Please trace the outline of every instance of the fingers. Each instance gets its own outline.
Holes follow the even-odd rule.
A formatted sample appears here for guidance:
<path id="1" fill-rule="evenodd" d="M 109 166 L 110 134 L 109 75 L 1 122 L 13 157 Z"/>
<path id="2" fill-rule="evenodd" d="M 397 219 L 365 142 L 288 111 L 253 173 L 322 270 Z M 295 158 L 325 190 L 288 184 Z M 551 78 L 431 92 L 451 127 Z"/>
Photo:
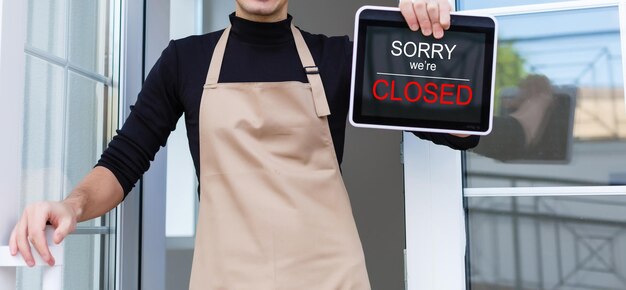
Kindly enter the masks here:
<path id="1" fill-rule="evenodd" d="M 430 22 L 432 26 L 432 32 L 434 37 L 438 39 L 442 37 L 443 35 L 443 28 L 440 23 L 439 7 L 439 3 L 435 1 L 428 1 L 426 5 L 426 9 L 429 19 Z M 422 31 L 426 33 L 424 30 Z"/>
<path id="2" fill-rule="evenodd" d="M 30 267 L 34 266 L 35 262 L 31 252 L 30 244 L 29 243 L 27 237 L 28 232 L 27 231 L 28 218 L 27 211 L 25 211 L 21 219 L 18 223 L 16 227 L 15 233 L 16 239 L 17 251 L 20 252 L 26 263 Z"/>
<path id="3" fill-rule="evenodd" d="M 399 4 L 399 7 L 403 16 L 405 19 L 408 25 L 411 30 L 416 31 L 420 28 L 419 27 L 418 21 L 413 9 L 413 5 L 412 1 L 408 0 L 401 0 Z"/>
<path id="4" fill-rule="evenodd" d="M 18 250 L 17 246 L 16 237 L 16 232 L 17 224 L 12 231 L 10 236 L 9 245 L 11 255 L 14 256 L 16 255 Z"/>
<path id="5" fill-rule="evenodd" d="M 432 32 L 432 28 L 431 21 L 428 14 L 427 9 L 427 5 L 426 0 L 417 0 L 413 2 L 413 12 L 418 20 L 419 26 L 424 36 L 430 36 Z"/>
<path id="6" fill-rule="evenodd" d="M 35 260 L 32 253 L 31 244 L 46 263 L 51 266 L 55 265 L 55 260 L 50 251 L 46 237 L 46 224 L 49 218 L 59 217 L 60 222 L 55 233 L 54 242 L 59 244 L 70 231 L 73 230 L 74 225 L 71 218 L 58 213 L 54 213 L 54 205 L 46 202 L 27 206 L 22 216 L 12 232 L 9 243 L 11 255 L 15 256 L 20 252 L 27 265 L 31 267 L 35 265 Z"/>
<path id="7" fill-rule="evenodd" d="M 47 241 L 45 235 L 45 228 L 49 211 L 50 210 L 42 206 L 35 212 L 31 216 L 28 221 L 28 230 L 29 238 L 32 244 L 35 248 L 41 257 L 48 265 L 53 266 L 54 264 L 54 260 L 49 250 Z"/>
<path id="8" fill-rule="evenodd" d="M 402 14 L 411 30 L 416 31 L 421 28 L 423 36 L 430 36 L 431 34 L 438 39 L 443 37 L 444 31 L 450 27 L 450 18 L 451 6 L 447 0 L 401 0 L 399 6 Z"/>
<path id="9" fill-rule="evenodd" d="M 447 0 L 440 0 L 439 7 L 439 22 L 442 28 L 445 30 L 449 29 L 451 24 L 451 19 L 450 14 L 452 10 L 452 8 L 450 4 Z"/>

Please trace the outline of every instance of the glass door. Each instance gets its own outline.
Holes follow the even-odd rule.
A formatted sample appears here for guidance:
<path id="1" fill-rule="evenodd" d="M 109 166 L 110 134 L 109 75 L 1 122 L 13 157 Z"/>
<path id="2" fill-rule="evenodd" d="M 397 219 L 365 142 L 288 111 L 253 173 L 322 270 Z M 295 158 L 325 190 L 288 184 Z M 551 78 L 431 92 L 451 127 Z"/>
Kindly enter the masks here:
<path id="1" fill-rule="evenodd" d="M 469 250 L 469 283 L 473 289 L 626 289 L 626 270 L 623 261 L 626 256 L 626 219 L 623 214 L 626 207 L 626 119 L 624 87 L 624 22 L 624 10 L 618 1 L 577 1 L 493 9 L 500 23 L 500 33 L 496 101 L 497 115 L 492 134 L 482 139 L 480 145 L 465 156 L 465 184 L 464 193 L 467 198 Z"/>
<path id="2" fill-rule="evenodd" d="M 622 1 L 534 1 L 482 2 L 457 0 L 457 8 L 487 8 L 469 12 L 495 15 L 499 24 L 499 41 L 497 65 L 494 128 L 491 134 L 482 138 L 478 147 L 463 154 L 417 140 L 405 134 L 405 160 L 407 231 L 407 267 L 408 289 L 486 289 L 491 290 L 562 289 L 624 289 L 626 285 L 626 269 L 623 264 L 626 221 L 623 214 L 626 202 L 626 145 L 626 110 L 624 89 L 626 64 L 624 60 L 626 15 Z"/>
<path id="3" fill-rule="evenodd" d="M 5 146 L 12 148 L 19 146 L 19 153 L 12 164 L 3 162 L 0 166 L 2 172 L 16 172 L 13 190 L 7 193 L 14 208 L 1 221 L 4 236 L 6 228 L 12 228 L 25 205 L 40 200 L 62 200 L 87 172 L 93 167 L 117 126 L 119 54 L 119 32 L 115 28 L 121 0 L 61 0 L 49 1 L 31 0 L 26 1 L 4 1 L 3 17 L 22 14 L 23 24 L 15 29 L 22 32 L 18 53 L 13 52 L 13 58 L 22 60 L 11 63 L 19 80 L 14 86 L 23 90 L 13 95 L 18 101 L 18 121 L 4 124 L 17 127 L 19 131 L 15 134 L 19 141 Z M 45 265 L 32 268 L 21 267 L 17 269 L 16 283 L 0 285 L 1 289 L 114 289 L 115 241 L 116 210 L 104 216 L 79 224 L 75 232 L 67 237 L 56 261 L 62 261 L 64 266 L 51 269 Z M 50 272 L 61 285 L 51 285 Z M 2 34 L 3 43 L 7 35 Z M 11 2 L 24 2 L 20 5 L 16 4 Z"/>

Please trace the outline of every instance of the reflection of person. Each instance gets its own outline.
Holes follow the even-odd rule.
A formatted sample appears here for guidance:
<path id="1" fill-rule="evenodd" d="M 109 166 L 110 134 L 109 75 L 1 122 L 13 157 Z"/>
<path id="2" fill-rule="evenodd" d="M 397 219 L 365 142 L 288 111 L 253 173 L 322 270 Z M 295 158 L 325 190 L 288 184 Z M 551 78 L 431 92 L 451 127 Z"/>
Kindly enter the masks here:
<path id="1" fill-rule="evenodd" d="M 46 202 L 28 206 L 12 234 L 11 253 L 21 252 L 28 264 L 33 265 L 28 239 L 48 263 L 54 264 L 41 230 L 48 220 L 56 229 L 53 242 L 58 243 L 81 221 L 100 216 L 118 204 L 148 168 L 149 163 L 175 126 L 179 117 L 185 113 L 189 142 L 201 188 L 196 243 L 190 289 L 370 289 L 362 250 L 338 166 L 341 160 L 348 101 L 352 46 L 347 37 L 327 37 L 300 31 L 291 24 L 292 18 L 287 13 L 287 0 L 236 0 L 236 13 L 230 16 L 231 26 L 227 30 L 170 42 L 148 76 L 131 114 L 94 169 L 63 202 Z M 411 28 L 440 38 L 450 23 L 448 1 L 402 0 L 399 5 Z M 419 133 L 419 137 L 462 150 L 475 146 L 478 137 L 462 138 L 458 136 Z"/>
<path id="2" fill-rule="evenodd" d="M 552 111 L 552 107 L 555 102 L 551 82 L 545 75 L 531 74 L 524 78 L 519 84 L 517 88 L 509 88 L 503 89 L 500 95 L 504 111 L 510 114 L 494 118 L 492 132 L 481 139 L 480 144 L 473 151 L 479 154 L 500 160 L 508 160 L 517 159 L 525 156 L 539 144 L 547 126 L 548 120 Z"/>

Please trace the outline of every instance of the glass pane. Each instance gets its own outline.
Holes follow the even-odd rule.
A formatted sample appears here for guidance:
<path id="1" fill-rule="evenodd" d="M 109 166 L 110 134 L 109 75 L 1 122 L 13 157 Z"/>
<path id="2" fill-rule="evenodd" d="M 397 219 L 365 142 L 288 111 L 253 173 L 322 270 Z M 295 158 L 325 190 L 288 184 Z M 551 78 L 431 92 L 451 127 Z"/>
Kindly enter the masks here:
<path id="1" fill-rule="evenodd" d="M 65 90 L 65 77 L 63 68 L 48 63 L 38 58 L 27 55 L 26 60 L 24 127 L 22 166 L 22 188 L 21 199 L 22 209 L 27 204 L 41 200 L 57 200 L 61 199 L 64 177 L 62 159 L 65 104 L 64 100 Z M 41 289 L 41 268 L 35 268 L 27 270 L 21 268 L 18 272 L 18 289 Z"/>
<path id="2" fill-rule="evenodd" d="M 623 262 L 626 258 L 626 217 L 623 213 L 626 209 L 626 196 L 546 196 L 542 197 L 469 197 L 469 237 L 471 273 L 470 277 L 471 289 L 507 290 L 512 289 L 558 289 L 581 290 L 604 289 L 626 289 L 626 266 Z"/>
<path id="3" fill-rule="evenodd" d="M 28 0 L 28 25 L 27 44 L 31 46 L 62 58 L 66 58 L 66 45 L 65 41 L 66 37 L 66 20 L 67 16 L 66 11 L 67 0 Z"/>
<path id="4" fill-rule="evenodd" d="M 66 193 L 76 186 L 86 173 L 92 169 L 102 151 L 104 119 L 104 111 L 103 107 L 105 91 L 105 86 L 101 83 L 87 78 L 69 71 L 69 78 L 66 123 L 66 145 L 64 154 L 66 165 L 67 183 L 65 189 Z"/>
<path id="5" fill-rule="evenodd" d="M 626 144 L 626 115 L 619 27 L 618 7 L 588 9 L 498 17 L 500 29 L 497 66 L 494 128 L 491 134 L 481 138 L 479 146 L 466 154 L 467 182 L 468 187 L 564 186 L 625 184 Z M 589 19 L 585 26 L 577 25 L 581 19 Z M 563 25 L 550 25 L 557 22 Z"/>
<path id="6" fill-rule="evenodd" d="M 63 289 L 74 289 L 78 290 L 97 289 L 101 289 L 100 286 L 99 264 L 101 259 L 100 252 L 101 243 L 100 236 L 82 235 L 71 235 L 66 238 L 65 242 L 66 252 L 65 250 L 64 281 Z M 18 270 L 17 289 L 43 289 L 42 281 L 43 267 L 33 267 L 35 268 L 20 267 Z"/>
<path id="7" fill-rule="evenodd" d="M 27 56 L 27 63 L 24 148 L 23 183 L 22 204 L 25 205 L 37 200 L 58 200 L 68 193 L 93 166 L 102 150 L 103 130 L 103 100 L 106 92 L 105 85 L 68 71 L 67 100 L 65 96 L 65 76 L 64 69 L 47 63 L 35 57 Z M 66 241 L 65 289 L 99 289 L 99 280 L 104 278 L 100 274 L 101 253 L 102 248 L 100 236 L 77 236 L 71 235 Z M 41 289 L 41 269 L 29 269 L 19 271 L 19 289 Z M 98 218 L 80 224 L 79 226 L 93 226 L 102 224 Z"/>
<path id="8" fill-rule="evenodd" d="M 70 0 L 70 16 L 69 59 L 72 64 L 97 74 L 105 75 L 105 70 L 109 60 L 108 53 L 108 37 L 107 33 L 108 27 L 108 9 L 109 5 L 107 0 Z"/>
<path id="9" fill-rule="evenodd" d="M 482 9 L 486 8 L 503 7 L 523 5 L 534 4 L 539 4 L 556 2 L 571 1 L 576 1 L 574 0 L 501 0 L 497 1 L 471 0 L 460 0 L 456 2 L 458 3 L 459 10 Z"/>
<path id="10" fill-rule="evenodd" d="M 64 289 L 94 289 L 92 290 L 104 289 L 100 287 L 102 276 L 100 272 L 102 243 L 100 235 L 70 235 L 66 241 L 65 261 L 64 272 Z"/>
<path id="11" fill-rule="evenodd" d="M 106 88 L 103 84 L 69 71 L 69 77 L 66 122 L 65 155 L 64 153 L 66 181 L 63 192 L 66 196 L 93 167 L 103 149 L 104 130 L 104 97 L 106 92 Z M 78 226 L 92 226 L 102 224 L 98 218 L 80 223 Z"/>
<path id="12" fill-rule="evenodd" d="M 31 50 L 26 51 L 25 109 L 22 194 L 21 199 L 22 206 L 38 200 L 59 200 L 65 197 L 93 166 L 102 151 L 106 136 L 104 130 L 107 117 L 118 118 L 106 115 L 109 98 L 113 97 L 111 88 L 101 82 L 103 77 L 110 78 L 112 59 L 108 47 L 111 42 L 111 22 L 108 16 L 111 0 L 91 0 L 87 1 L 67 0 L 39 1 L 30 0 L 28 10 L 28 45 L 34 47 L 35 53 Z M 112 281 L 108 270 L 114 257 L 110 245 L 114 238 L 110 235 L 84 235 L 72 234 L 65 239 L 64 289 L 102 289 Z M 31 269 L 18 270 L 18 290 L 42 289 L 42 266 Z M 110 224 L 98 218 L 77 225 L 83 227 L 106 226 Z M 70 66 L 64 66 L 64 59 L 70 59 Z"/>
<path id="13" fill-rule="evenodd" d="M 47 199 L 57 200 L 62 197 L 62 189 L 66 179 L 63 169 L 63 154 L 65 114 L 65 76 L 63 68 L 48 63 L 40 59 L 26 55 L 26 71 L 24 125 L 22 204 L 24 205 L 35 201 Z"/>

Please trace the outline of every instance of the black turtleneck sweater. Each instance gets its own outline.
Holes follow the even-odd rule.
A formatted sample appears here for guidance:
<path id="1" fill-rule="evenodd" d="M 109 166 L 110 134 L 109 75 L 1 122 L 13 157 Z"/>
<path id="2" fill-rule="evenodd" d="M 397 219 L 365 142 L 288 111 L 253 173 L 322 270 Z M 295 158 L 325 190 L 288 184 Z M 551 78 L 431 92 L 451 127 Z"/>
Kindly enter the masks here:
<path id="1" fill-rule="evenodd" d="M 131 107 L 130 115 L 102 155 L 97 165 L 105 167 L 112 171 L 122 186 L 126 195 L 147 169 L 160 147 L 165 145 L 170 132 L 175 129 L 178 120 L 184 112 L 190 150 L 198 177 L 199 175 L 199 109 L 204 83 L 214 49 L 223 31 L 171 41 L 147 76 L 135 105 Z M 290 28 L 291 18 L 275 23 L 260 23 L 248 21 L 231 14 L 230 19 L 232 27 L 223 62 L 219 82 L 251 82 L 308 81 L 298 55 Z M 352 44 L 348 37 L 329 37 L 302 32 L 303 36 L 320 71 L 331 112 L 329 123 L 337 157 L 340 163 L 342 159 L 346 121 L 349 103 Z M 457 149 L 468 149 L 477 145 L 479 137 L 459 138 L 445 134 L 414 133 L 419 137 Z"/>

